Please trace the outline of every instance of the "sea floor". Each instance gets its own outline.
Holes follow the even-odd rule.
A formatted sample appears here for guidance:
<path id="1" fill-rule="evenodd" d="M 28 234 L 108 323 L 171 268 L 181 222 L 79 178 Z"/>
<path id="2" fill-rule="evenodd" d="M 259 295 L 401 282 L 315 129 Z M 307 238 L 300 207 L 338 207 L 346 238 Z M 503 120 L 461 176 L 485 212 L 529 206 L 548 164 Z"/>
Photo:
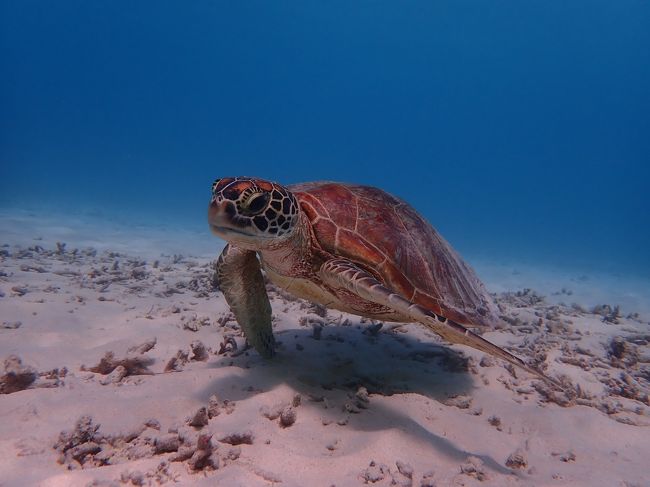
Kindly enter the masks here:
<path id="1" fill-rule="evenodd" d="M 213 280 L 212 262 L 223 244 L 202 229 L 180 230 L 172 226 L 124 225 L 116 221 L 90 225 L 88 216 L 44 218 L 27 212 L 3 211 L 0 217 L 0 486 L 172 485 L 285 486 L 447 486 L 637 486 L 648 485 L 647 456 L 650 449 L 650 285 L 640 278 L 537 269 L 525 264 L 472 262 L 494 296 L 509 327 L 484 333 L 486 338 L 524 358 L 564 384 L 562 393 L 499 361 L 462 346 L 445 346 L 435 335 L 416 325 L 372 322 L 296 300 L 269 285 L 279 354 L 268 362 L 249 349 Z"/>

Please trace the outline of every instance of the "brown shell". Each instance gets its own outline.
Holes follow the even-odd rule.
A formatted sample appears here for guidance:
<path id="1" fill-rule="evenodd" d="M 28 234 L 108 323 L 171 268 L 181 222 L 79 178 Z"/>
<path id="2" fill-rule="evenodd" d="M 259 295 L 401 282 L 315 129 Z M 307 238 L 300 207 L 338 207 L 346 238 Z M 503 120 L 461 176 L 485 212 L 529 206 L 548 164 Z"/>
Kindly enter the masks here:
<path id="1" fill-rule="evenodd" d="M 289 186 L 311 221 L 315 235 L 322 249 L 336 256 L 345 257 L 364 267 L 383 280 L 385 285 L 412 301 L 461 324 L 473 326 L 494 326 L 499 322 L 493 301 L 474 272 L 428 222 L 405 202 L 377 188 L 328 182 L 315 182 Z"/>

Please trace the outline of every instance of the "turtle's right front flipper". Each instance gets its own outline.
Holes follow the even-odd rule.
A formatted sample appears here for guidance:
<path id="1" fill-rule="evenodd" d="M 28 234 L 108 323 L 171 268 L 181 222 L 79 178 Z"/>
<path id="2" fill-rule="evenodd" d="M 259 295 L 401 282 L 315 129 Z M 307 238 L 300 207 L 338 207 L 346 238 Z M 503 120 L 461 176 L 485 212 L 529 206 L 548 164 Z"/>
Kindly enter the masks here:
<path id="1" fill-rule="evenodd" d="M 226 300 L 237 320 L 247 340 L 263 357 L 268 358 L 273 357 L 275 342 L 272 332 L 271 317 L 271 307 L 260 268 L 260 264 L 255 252 L 238 248 L 229 244 L 224 249 L 217 262 L 216 269 L 219 286 Z"/>

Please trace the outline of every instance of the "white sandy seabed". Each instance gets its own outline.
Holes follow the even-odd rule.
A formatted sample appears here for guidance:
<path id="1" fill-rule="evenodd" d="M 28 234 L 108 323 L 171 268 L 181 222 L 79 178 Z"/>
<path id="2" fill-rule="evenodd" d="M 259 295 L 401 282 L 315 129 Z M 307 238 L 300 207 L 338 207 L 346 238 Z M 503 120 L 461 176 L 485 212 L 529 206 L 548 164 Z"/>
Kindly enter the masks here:
<path id="1" fill-rule="evenodd" d="M 506 348 L 564 383 L 565 392 L 554 391 L 530 376 L 463 346 L 446 347 L 430 332 L 413 324 L 374 323 L 334 311 L 328 312 L 269 288 L 279 349 L 277 357 L 268 362 L 249 350 L 220 293 L 213 285 L 211 263 L 224 244 L 202 229 L 123 225 L 105 220 L 90 226 L 88 217 L 38 217 L 27 212 L 0 211 L 0 362 L 0 463 L 0 486 L 152 485 L 303 486 L 407 485 L 416 486 L 476 485 L 487 486 L 529 485 L 650 486 L 647 461 L 650 444 L 650 324 L 650 283 L 640 278 L 541 270 L 529 265 L 472 263 L 496 298 L 508 328 L 486 332 L 484 337 Z"/>

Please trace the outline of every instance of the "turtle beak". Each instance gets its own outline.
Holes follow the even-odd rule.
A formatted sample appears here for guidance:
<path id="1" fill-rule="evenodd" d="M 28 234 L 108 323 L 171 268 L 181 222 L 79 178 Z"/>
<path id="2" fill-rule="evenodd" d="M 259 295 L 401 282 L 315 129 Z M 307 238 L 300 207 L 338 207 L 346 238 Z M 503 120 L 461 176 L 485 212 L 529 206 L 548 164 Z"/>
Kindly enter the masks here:
<path id="1" fill-rule="evenodd" d="M 248 238 L 251 236 L 241 228 L 233 224 L 231 220 L 235 216 L 236 211 L 234 204 L 230 201 L 225 200 L 220 202 L 211 202 L 208 209 L 208 222 L 212 233 L 221 238 L 228 241 L 243 238 Z"/>
<path id="2" fill-rule="evenodd" d="M 218 229 L 221 228 L 228 227 L 228 219 L 227 214 L 225 210 L 226 202 L 219 203 L 213 200 L 208 207 L 208 221 L 212 233 L 218 236 L 222 236 Z"/>

